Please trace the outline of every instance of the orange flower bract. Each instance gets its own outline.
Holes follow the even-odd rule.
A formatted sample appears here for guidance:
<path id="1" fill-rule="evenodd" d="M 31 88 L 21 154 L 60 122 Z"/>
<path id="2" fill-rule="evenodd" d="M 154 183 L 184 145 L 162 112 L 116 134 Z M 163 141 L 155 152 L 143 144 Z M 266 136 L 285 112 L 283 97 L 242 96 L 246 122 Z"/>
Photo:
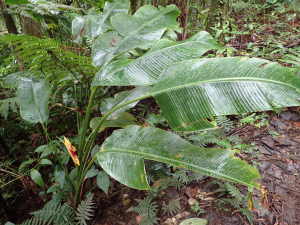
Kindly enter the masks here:
<path id="1" fill-rule="evenodd" d="M 76 148 L 73 146 L 72 145 L 69 140 L 65 137 L 64 136 L 64 141 L 67 148 L 72 159 L 76 165 L 80 165 L 78 157 L 75 154 Z"/>

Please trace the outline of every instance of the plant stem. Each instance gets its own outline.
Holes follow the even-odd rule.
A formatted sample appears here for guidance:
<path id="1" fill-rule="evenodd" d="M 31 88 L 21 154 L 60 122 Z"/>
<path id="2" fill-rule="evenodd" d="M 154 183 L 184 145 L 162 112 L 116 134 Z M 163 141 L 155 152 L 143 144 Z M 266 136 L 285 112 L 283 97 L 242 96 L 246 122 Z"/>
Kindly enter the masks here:
<path id="1" fill-rule="evenodd" d="M 81 186 L 82 183 L 85 176 L 85 175 L 89 169 L 92 165 L 97 156 L 97 153 L 91 160 L 85 169 L 81 177 L 80 178 L 79 182 L 77 184 L 74 202 L 74 208 L 76 211 L 79 201 L 79 197 Z"/>
<path id="2" fill-rule="evenodd" d="M 87 126 L 88 128 L 90 114 L 93 101 L 96 91 L 99 88 L 97 87 L 95 88 L 94 88 L 92 92 L 90 97 L 89 102 L 87 109 L 86 114 L 83 125 L 82 130 L 80 143 L 79 147 L 78 156 L 80 163 L 80 167 L 79 165 L 76 171 L 77 182 L 80 178 L 80 175 L 82 171 L 84 166 L 84 162 L 82 159 L 83 154 L 84 152 L 84 148 L 82 148 L 86 145 L 84 145 L 86 133 L 87 133 Z"/>
<path id="3" fill-rule="evenodd" d="M 83 164 L 87 157 L 87 155 L 89 151 L 86 151 L 89 149 L 96 138 L 96 137 L 101 126 L 104 121 L 110 114 L 123 107 L 127 105 L 141 100 L 152 96 L 152 94 L 147 94 L 123 103 L 113 108 L 106 113 L 101 119 L 98 123 L 97 126 L 93 132 L 91 137 L 86 148 L 85 149 L 85 154 L 81 163 Z M 75 211 L 77 207 L 79 202 L 79 195 L 81 187 L 84 177 L 86 173 L 93 163 L 97 156 L 97 153 L 91 160 L 88 165 L 85 169 L 81 175 L 81 170 L 80 173 L 80 179 L 78 179 L 75 196 L 75 203 L 74 205 Z"/>
<path id="4" fill-rule="evenodd" d="M 45 133 L 46 133 L 47 136 L 49 140 L 54 151 L 56 157 L 59 162 L 60 166 L 64 169 L 66 176 L 72 188 L 72 190 L 75 190 L 75 188 L 70 178 L 68 173 L 61 160 L 57 152 L 57 148 L 55 148 L 46 129 L 43 123 L 41 123 Z"/>

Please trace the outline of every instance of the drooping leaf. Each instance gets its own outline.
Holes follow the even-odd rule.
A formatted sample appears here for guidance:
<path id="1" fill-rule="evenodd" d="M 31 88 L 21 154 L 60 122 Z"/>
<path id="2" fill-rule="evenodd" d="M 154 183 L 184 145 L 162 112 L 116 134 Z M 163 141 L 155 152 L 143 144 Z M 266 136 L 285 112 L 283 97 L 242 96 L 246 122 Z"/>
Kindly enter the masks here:
<path id="1" fill-rule="evenodd" d="M 165 39 L 161 39 L 154 44 L 146 54 L 135 60 L 131 59 L 124 59 L 113 62 L 101 68 L 96 75 L 92 83 L 92 86 L 118 85 L 122 86 L 131 85 L 150 85 L 155 83 L 163 69 L 172 64 L 178 62 L 188 59 L 193 59 L 198 58 L 208 51 L 214 49 L 222 49 L 215 41 L 210 34 L 204 31 L 201 31 L 185 41 L 179 42 L 175 42 Z"/>
<path id="2" fill-rule="evenodd" d="M 36 123 L 38 122 L 43 123 L 48 119 L 49 115 L 48 106 L 48 102 L 50 94 L 50 88 L 45 78 L 39 77 L 30 78 L 20 77 L 18 87 L 18 94 L 20 105 L 20 111 L 22 118 L 28 122 L 32 123 Z"/>
<path id="3" fill-rule="evenodd" d="M 106 0 L 104 9 L 102 14 L 101 14 L 97 12 L 95 14 L 89 15 L 79 16 L 75 18 L 72 22 L 72 34 L 77 37 L 76 38 L 77 41 L 80 41 L 82 37 L 92 36 L 91 37 L 92 39 L 112 28 L 112 26 L 110 20 L 111 17 L 118 13 L 127 13 L 129 9 L 129 2 L 121 1 L 117 1 L 111 2 L 107 1 Z"/>
<path id="4" fill-rule="evenodd" d="M 165 117 L 172 128 L 177 131 L 194 131 L 215 127 L 205 119 L 213 116 L 235 114 L 257 111 L 271 110 L 275 107 L 294 106 L 299 106 L 300 95 L 297 91 L 300 87 L 300 78 L 296 78 L 292 72 L 276 63 L 273 63 L 266 60 L 254 58 L 219 58 L 191 60 L 172 65 L 163 71 L 157 83 L 151 91 L 163 112 Z"/>
<path id="5" fill-rule="evenodd" d="M 131 125 L 135 125 L 138 124 L 134 121 L 136 121 L 135 117 L 128 113 L 124 112 L 123 112 L 120 117 L 115 120 L 105 120 L 100 128 L 98 132 L 104 131 L 103 130 L 107 127 L 119 127 L 124 128 L 127 126 Z M 97 126 L 98 122 L 100 121 L 101 117 L 94 117 L 90 122 L 90 127 L 94 130 Z"/>
<path id="6" fill-rule="evenodd" d="M 174 29 L 179 25 L 176 19 L 180 13 L 180 10 L 174 5 L 170 5 L 165 8 L 161 7 L 158 9 L 152 6 L 146 6 L 139 8 L 133 16 L 128 15 L 124 13 L 120 13 L 111 18 L 111 23 L 116 31 L 114 31 L 102 34 L 96 41 L 92 51 L 93 66 L 100 66 L 108 64 L 112 59 L 134 48 L 152 44 L 156 41 L 160 39 L 167 27 Z"/>
<path id="7" fill-rule="evenodd" d="M 252 179 L 259 179 L 260 175 L 257 170 L 253 168 L 245 162 L 234 156 L 234 152 L 227 149 L 207 149 L 194 146 L 187 141 L 172 133 L 151 127 L 144 128 L 137 126 L 129 126 L 124 129 L 115 131 L 103 144 L 97 156 L 99 163 L 106 172 L 115 179 L 128 186 L 138 189 L 150 189 L 146 177 L 144 166 L 144 159 L 148 159 L 166 163 L 179 167 L 181 167 L 207 175 L 228 180 L 233 182 L 238 183 L 252 187 L 259 187 L 257 183 Z"/>
<path id="8" fill-rule="evenodd" d="M 114 107 L 123 103 L 142 96 L 147 94 L 151 91 L 152 87 L 148 86 L 141 86 L 129 91 L 124 91 L 116 94 L 114 98 L 109 98 L 102 102 L 100 109 L 103 116 L 105 114 Z M 123 112 L 127 109 L 134 107 L 139 102 L 137 101 L 130 104 L 119 109 L 107 117 L 108 120 L 114 120 L 121 116 Z"/>
<path id="9" fill-rule="evenodd" d="M 44 183 L 40 173 L 35 169 L 31 169 L 30 174 L 31 177 L 33 181 L 39 185 L 39 186 L 43 188 L 44 187 Z"/>
<path id="10" fill-rule="evenodd" d="M 97 177 L 96 181 L 99 188 L 103 190 L 106 194 L 108 194 L 109 182 L 109 178 L 106 172 L 102 170 L 102 172 L 101 170 L 97 176 Z"/>

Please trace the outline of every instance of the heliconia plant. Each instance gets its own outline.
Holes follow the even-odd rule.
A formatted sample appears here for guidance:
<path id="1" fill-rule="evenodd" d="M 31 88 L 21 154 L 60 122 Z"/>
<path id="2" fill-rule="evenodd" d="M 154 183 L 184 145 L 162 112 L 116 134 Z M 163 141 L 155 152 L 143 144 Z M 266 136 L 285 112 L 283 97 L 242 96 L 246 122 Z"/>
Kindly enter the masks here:
<path id="1" fill-rule="evenodd" d="M 278 64 L 262 59 L 241 57 L 199 58 L 209 50 L 222 50 L 209 33 L 201 31 L 184 41 L 173 41 L 179 24 L 176 20 L 181 11 L 174 5 L 156 8 L 152 6 L 145 6 L 138 9 L 134 15 L 128 15 L 129 3 L 122 1 L 106 2 L 103 14 L 79 16 L 73 20 L 72 27 L 73 35 L 78 42 L 88 36 L 94 39 L 92 54 L 93 65 L 100 68 L 93 78 L 89 101 L 81 130 L 80 143 L 78 149 L 78 160 L 75 154 L 75 149 L 69 141 L 65 139 L 66 146 L 76 165 L 76 182 L 69 180 L 75 188 L 75 208 L 79 204 L 82 181 L 96 159 L 107 174 L 122 183 L 133 188 L 144 190 L 152 189 L 147 182 L 144 159 L 154 160 L 244 185 L 249 188 L 249 200 L 251 204 L 251 195 L 253 188 L 262 189 L 254 179 L 260 179 L 259 172 L 242 160 L 235 156 L 236 150 L 205 148 L 197 147 L 175 134 L 158 128 L 138 126 L 132 117 L 126 115 L 125 110 L 134 107 L 139 101 L 154 96 L 170 127 L 179 132 L 188 132 L 214 128 L 215 127 L 207 118 L 214 116 L 237 114 L 256 111 L 271 110 L 275 107 L 299 106 L 300 94 L 299 95 L 300 81 L 289 69 Z M 44 123 L 49 115 L 47 106 L 51 89 L 44 76 L 33 78 L 21 78 L 18 85 L 21 112 L 21 116 L 26 120 L 33 123 Z M 131 90 L 122 92 L 103 101 L 101 105 L 102 118 L 90 118 L 95 96 L 100 86 L 137 86 Z M 96 137 L 106 127 L 122 127 L 103 142 L 96 154 L 91 155 Z M 146 53 L 134 59 L 130 59 L 130 53 L 136 49 L 144 49 Z M 87 138 L 89 124 L 93 131 Z"/>

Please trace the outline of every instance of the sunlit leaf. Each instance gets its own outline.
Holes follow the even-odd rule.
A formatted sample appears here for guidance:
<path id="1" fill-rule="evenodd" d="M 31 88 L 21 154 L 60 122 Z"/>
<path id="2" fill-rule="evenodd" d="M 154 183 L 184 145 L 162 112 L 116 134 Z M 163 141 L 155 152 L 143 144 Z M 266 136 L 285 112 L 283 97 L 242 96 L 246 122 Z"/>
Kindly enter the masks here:
<path id="1" fill-rule="evenodd" d="M 128 15 L 124 13 L 120 13 L 111 18 L 111 23 L 116 31 L 105 33 L 99 36 L 94 45 L 92 52 L 93 66 L 100 66 L 108 64 L 112 59 L 134 48 L 152 44 L 161 38 L 167 27 L 174 28 L 178 27 L 179 24 L 176 20 L 181 11 L 174 5 L 170 5 L 165 8 L 161 7 L 158 9 L 150 5 L 139 8 L 133 16 Z"/>
<path id="2" fill-rule="evenodd" d="M 251 187 L 259 187 L 257 183 L 252 180 L 261 178 L 258 171 L 237 157 L 234 157 L 234 152 L 228 149 L 207 149 L 194 146 L 187 141 L 172 133 L 151 127 L 144 128 L 137 126 L 129 126 L 124 129 L 115 131 L 103 144 L 97 156 L 99 163 L 106 172 L 115 179 L 128 186 L 138 189 L 150 189 L 146 179 L 144 159 L 148 159 L 166 163 L 179 167 L 181 167 L 207 175 L 228 180 L 233 182 L 242 184 Z"/>
<path id="3" fill-rule="evenodd" d="M 110 20 L 111 17 L 118 13 L 127 13 L 129 9 L 129 2 L 127 2 L 119 0 L 119 1 L 110 2 L 108 1 L 105 2 L 105 6 L 102 14 L 95 12 L 95 14 L 80 16 L 76 17 L 72 22 L 72 33 L 76 38 L 77 42 L 80 42 L 81 38 L 84 37 L 91 36 L 92 39 L 101 34 L 112 28 L 112 26 Z"/>
<path id="4" fill-rule="evenodd" d="M 179 42 L 174 42 L 166 39 L 162 39 L 156 42 L 146 54 L 135 60 L 131 59 L 124 59 L 113 62 L 101 68 L 95 77 L 92 83 L 92 86 L 118 85 L 122 86 L 131 85 L 148 85 L 156 83 L 157 80 L 163 69 L 172 64 L 178 62 L 188 59 L 198 58 L 208 51 L 214 49 L 222 49 L 215 41 L 210 34 L 204 31 L 201 31 L 185 41 Z"/>
<path id="5" fill-rule="evenodd" d="M 157 83 L 153 88 L 151 92 L 162 110 L 165 117 L 172 128 L 178 131 L 194 131 L 215 127 L 205 119 L 211 116 L 237 114 L 256 111 L 272 110 L 274 107 L 299 106 L 300 95 L 297 90 L 300 88 L 300 78 L 296 78 L 294 74 L 288 69 L 277 64 L 266 60 L 254 58 L 218 58 L 191 60 L 185 61 L 172 65 L 163 71 Z"/>

